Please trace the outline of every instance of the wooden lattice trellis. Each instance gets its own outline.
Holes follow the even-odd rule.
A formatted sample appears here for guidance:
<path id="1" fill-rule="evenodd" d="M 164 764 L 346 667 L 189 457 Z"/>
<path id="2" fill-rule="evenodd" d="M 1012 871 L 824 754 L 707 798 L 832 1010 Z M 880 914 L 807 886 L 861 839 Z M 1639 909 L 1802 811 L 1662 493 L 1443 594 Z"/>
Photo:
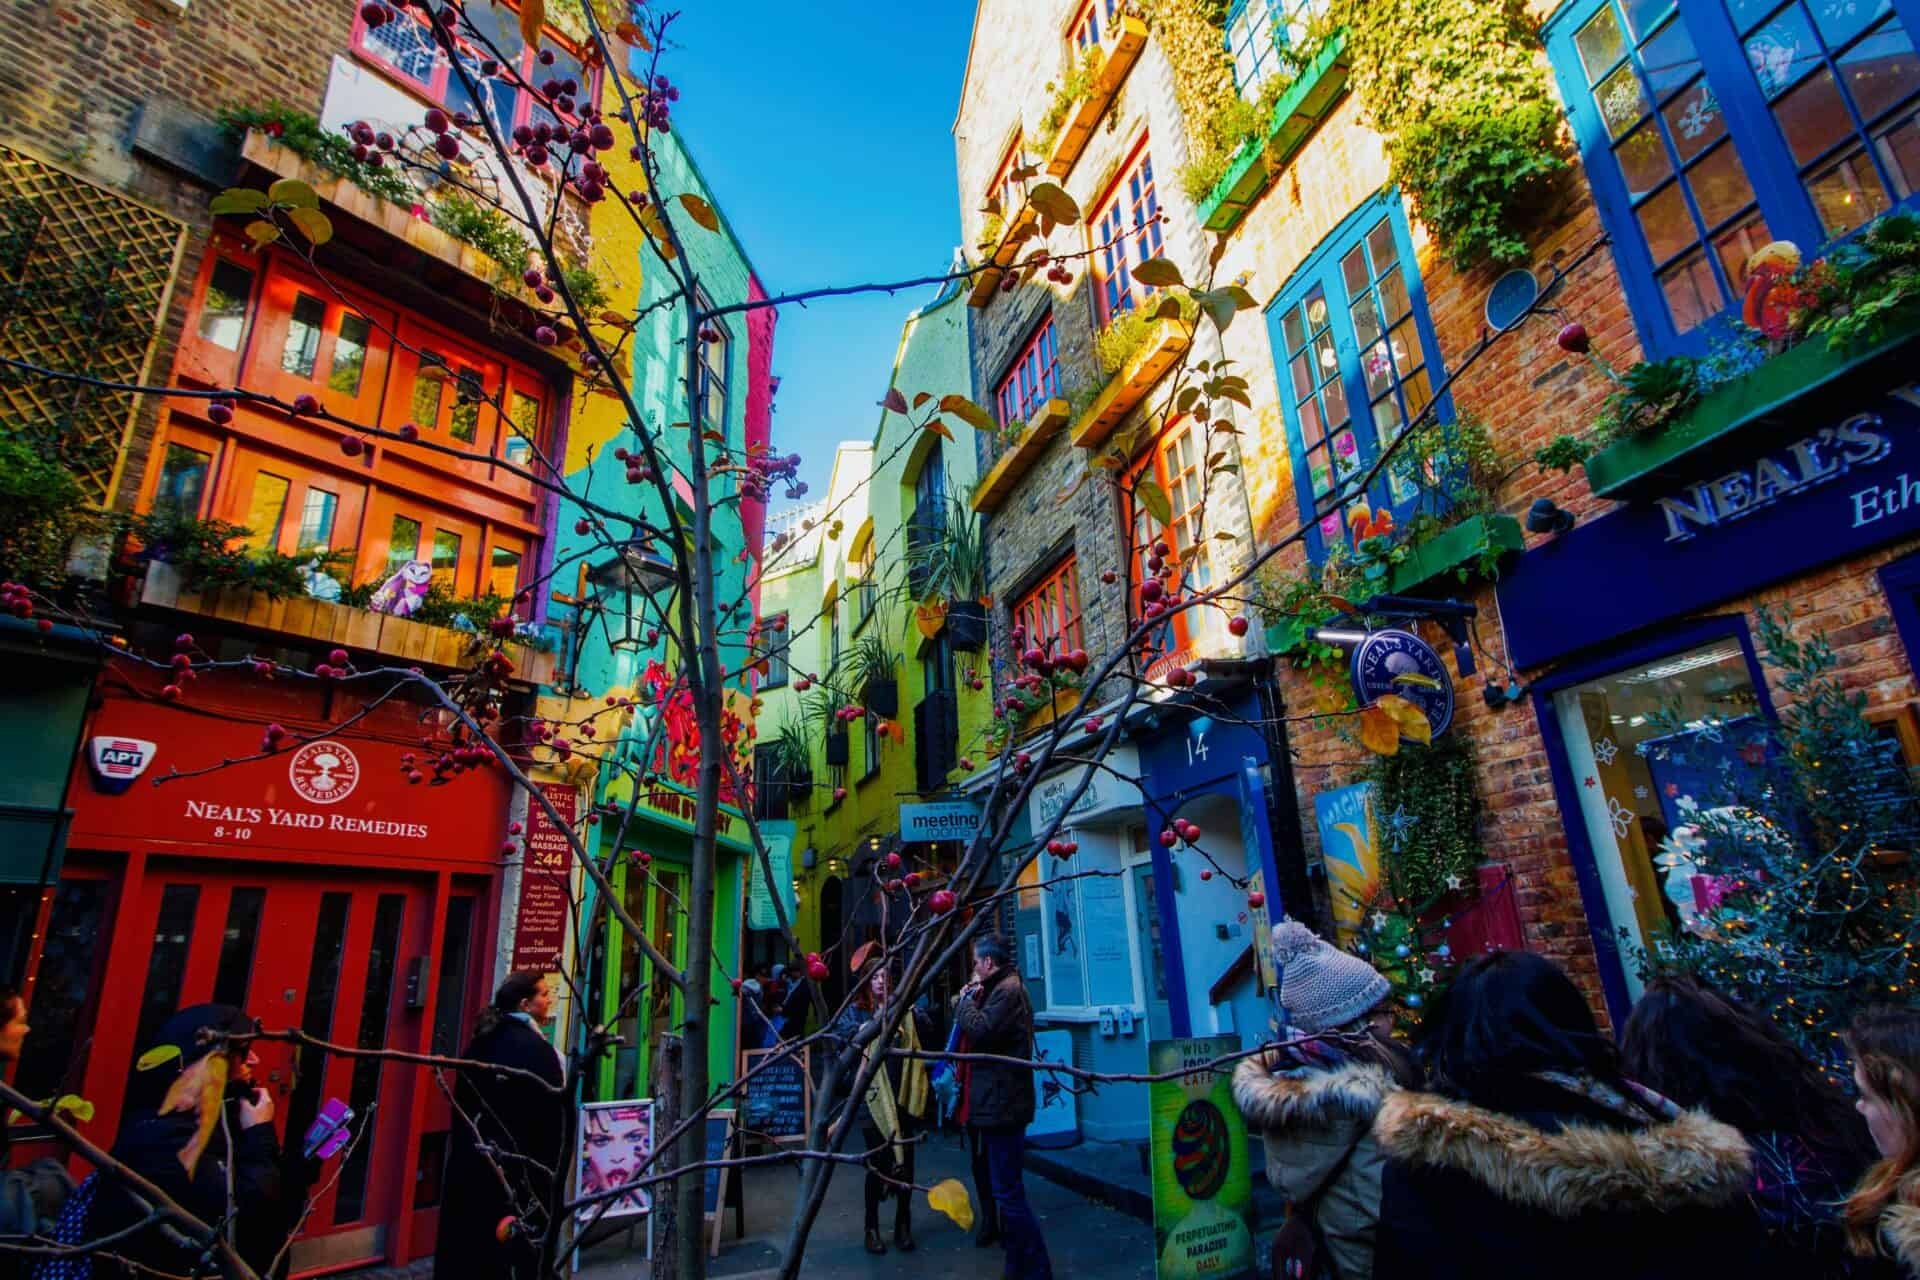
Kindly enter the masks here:
<path id="1" fill-rule="evenodd" d="M 0 146 L 0 353 L 37 366 L 80 372 L 115 383 L 149 382 L 153 356 L 186 239 L 186 228 L 178 221 L 22 153 Z M 31 435 L 66 464 L 94 502 L 107 503 L 115 487 L 126 440 L 141 406 L 139 395 L 56 382 L 0 369 L 0 432 Z"/>

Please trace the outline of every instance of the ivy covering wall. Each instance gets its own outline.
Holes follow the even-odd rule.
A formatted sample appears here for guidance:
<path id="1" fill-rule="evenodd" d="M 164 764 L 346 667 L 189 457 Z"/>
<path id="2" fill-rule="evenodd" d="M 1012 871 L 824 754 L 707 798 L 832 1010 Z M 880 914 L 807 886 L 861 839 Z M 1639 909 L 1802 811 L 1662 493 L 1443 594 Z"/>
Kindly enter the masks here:
<path id="1" fill-rule="evenodd" d="M 1569 165 L 1561 107 L 1551 88 L 1541 46 L 1523 0 L 1333 0 L 1330 17 L 1347 31 L 1353 63 L 1350 81 L 1373 127 L 1384 136 L 1395 180 L 1458 269 L 1466 270 L 1483 262 L 1514 263 L 1527 257 L 1523 233 L 1533 211 L 1550 196 Z"/>
<path id="2" fill-rule="evenodd" d="M 1181 176 L 1190 198 L 1206 172 L 1222 173 L 1239 142 L 1246 109 L 1236 89 L 1224 35 L 1228 6 L 1226 0 L 1141 0 L 1140 7 L 1158 45 L 1172 66 L 1175 95 L 1183 117 L 1189 161 Z"/>

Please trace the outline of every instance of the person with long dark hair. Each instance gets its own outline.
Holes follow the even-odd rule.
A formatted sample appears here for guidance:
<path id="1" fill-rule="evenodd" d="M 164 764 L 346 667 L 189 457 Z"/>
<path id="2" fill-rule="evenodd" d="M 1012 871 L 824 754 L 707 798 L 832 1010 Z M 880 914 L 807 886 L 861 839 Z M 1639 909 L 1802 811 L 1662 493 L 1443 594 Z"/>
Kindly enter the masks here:
<path id="1" fill-rule="evenodd" d="M 1881 1156 L 1846 1202 L 1844 1216 L 1849 1243 L 1855 1254 L 1863 1257 L 1890 1254 L 1910 1277 L 1920 1277 L 1920 1014 L 1911 1009 L 1877 1005 L 1858 1016 L 1844 1038 L 1854 1060 L 1854 1079 L 1859 1092 L 1858 1106 Z"/>
<path id="2" fill-rule="evenodd" d="M 1287 918 L 1273 927 L 1272 941 L 1285 1020 L 1280 1045 L 1239 1063 L 1233 1077 L 1234 1098 L 1250 1129 L 1263 1135 L 1267 1179 L 1288 1198 L 1292 1229 L 1283 1231 L 1276 1248 L 1294 1259 L 1298 1271 L 1313 1270 L 1337 1280 L 1370 1280 L 1373 1268 L 1373 1242 L 1380 1209 L 1382 1158 L 1371 1133 L 1373 1119 L 1387 1095 L 1417 1083 L 1418 1073 L 1410 1054 L 1392 1040 L 1391 983 L 1362 958 L 1336 949 L 1300 923 Z"/>
<path id="3" fill-rule="evenodd" d="M 1524 1280 L 1530 1276 L 1562 1280 L 1695 1280 L 1712 1270 L 1741 1276 L 1761 1232 L 1745 1197 L 1752 1166 L 1748 1146 L 1737 1130 L 1699 1111 L 1688 1112 L 1625 1078 L 1581 991 L 1550 961 L 1526 952 L 1481 956 L 1464 966 L 1424 1023 L 1417 1048 L 1436 1093 L 1401 1092 L 1385 1098 L 1373 1134 L 1386 1158 L 1374 1280 Z"/>
<path id="4" fill-rule="evenodd" d="M 1622 1061 L 1628 1076 L 1684 1107 L 1700 1108 L 1742 1132 L 1753 1151 L 1753 1176 L 1749 1196 L 1769 1232 L 1769 1267 L 1785 1274 L 1864 1274 L 1847 1268 L 1839 1213 L 1840 1203 L 1874 1157 L 1870 1134 L 1848 1097 L 1765 1015 L 1688 976 L 1661 976 L 1651 981 L 1621 1031 Z"/>
<path id="5" fill-rule="evenodd" d="M 556 1210 L 560 1186 L 554 1175 L 567 1167 L 565 1143 L 569 1105 L 562 1059 L 538 1028 L 550 1017 L 553 998 L 547 979 L 537 972 L 514 972 L 502 983 L 490 1005 L 482 1010 L 465 1058 L 513 1069 L 516 1074 L 499 1074 L 479 1069 L 462 1070 L 454 1092 L 456 1108 L 440 1213 L 434 1275 L 472 1280 L 514 1280 L 535 1275 L 541 1267 L 536 1244 L 545 1234 Z"/>
<path id="6" fill-rule="evenodd" d="M 901 1253 L 915 1250 L 911 1219 L 916 1146 L 932 1101 L 927 1065 L 924 1059 L 886 1056 L 876 1070 L 861 1102 L 859 1120 L 867 1160 L 864 1193 L 865 1248 L 874 1255 L 886 1254 L 888 1248 L 880 1229 L 880 1207 L 887 1198 L 896 1199 L 893 1245 Z M 844 1045 L 884 1008 L 898 976 L 874 943 L 868 943 L 850 958 L 856 993 L 828 1032 Z M 923 1011 L 910 1009 L 894 1034 L 893 1047 L 919 1052 L 931 1038 L 931 1025 Z M 885 1051 L 878 1038 L 865 1048 L 865 1058 Z M 858 1067 L 850 1066 L 840 1080 L 849 1089 Z"/>

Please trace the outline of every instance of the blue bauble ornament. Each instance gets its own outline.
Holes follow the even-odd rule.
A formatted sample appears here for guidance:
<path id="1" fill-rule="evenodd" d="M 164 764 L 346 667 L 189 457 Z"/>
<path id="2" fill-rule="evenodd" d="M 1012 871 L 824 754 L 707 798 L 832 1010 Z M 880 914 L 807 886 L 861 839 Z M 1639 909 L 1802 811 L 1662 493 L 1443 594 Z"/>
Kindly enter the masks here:
<path id="1" fill-rule="evenodd" d="M 1419 1008 L 1422 1003 L 1422 997 L 1417 994 L 1411 994 L 1406 997 L 1406 1004 L 1411 1008 Z"/>
<path id="2" fill-rule="evenodd" d="M 1395 949 L 1395 953 L 1397 957 L 1404 958 L 1410 955 L 1410 948 L 1404 944 L 1400 944 Z"/>

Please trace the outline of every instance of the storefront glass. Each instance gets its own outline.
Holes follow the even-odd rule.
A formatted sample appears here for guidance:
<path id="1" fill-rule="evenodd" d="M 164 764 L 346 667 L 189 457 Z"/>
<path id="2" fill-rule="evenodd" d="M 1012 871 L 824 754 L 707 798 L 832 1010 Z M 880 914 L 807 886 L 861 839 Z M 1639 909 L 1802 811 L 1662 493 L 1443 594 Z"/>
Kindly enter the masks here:
<path id="1" fill-rule="evenodd" d="M 1728 636 L 1554 693 L 1553 710 L 1565 747 L 1578 810 L 1565 818 L 1583 825 L 1597 867 L 1610 939 L 1619 947 L 1630 999 L 1642 991 L 1641 961 L 1664 953 L 1695 913 L 1695 869 L 1669 840 L 1697 812 L 1730 803 L 1747 789 L 1744 779 L 1764 763 L 1764 725 L 1753 670 L 1737 638 Z"/>

